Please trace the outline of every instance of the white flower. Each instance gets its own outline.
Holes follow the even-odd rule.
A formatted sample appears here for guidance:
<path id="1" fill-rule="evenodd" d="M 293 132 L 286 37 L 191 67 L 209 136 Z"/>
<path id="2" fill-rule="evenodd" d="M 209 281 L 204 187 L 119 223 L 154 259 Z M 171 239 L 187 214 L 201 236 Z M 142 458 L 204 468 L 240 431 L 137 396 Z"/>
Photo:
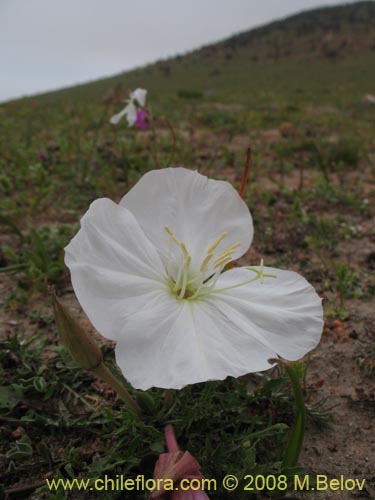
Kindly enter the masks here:
<path id="1" fill-rule="evenodd" d="M 71 271 L 73 287 L 80 302 L 96 329 L 108 338 L 116 341 L 116 359 L 125 376 L 135 388 L 146 389 L 152 386 L 177 389 L 189 384 L 270 369 L 268 359 L 280 356 L 289 360 L 299 359 L 318 344 L 323 326 L 321 300 L 307 281 L 294 272 L 260 266 L 235 268 L 225 271 L 226 265 L 247 252 L 253 237 L 252 218 L 246 205 L 232 186 L 227 182 L 208 179 L 196 172 L 181 168 L 167 168 L 148 172 L 117 204 L 108 199 L 95 200 L 81 220 L 81 229 L 66 248 L 65 262 Z"/>
<path id="2" fill-rule="evenodd" d="M 113 124 L 117 124 L 123 116 L 126 116 L 129 127 L 133 126 L 135 124 L 137 117 L 137 104 L 142 107 L 146 106 L 145 105 L 147 90 L 139 88 L 129 93 L 129 99 L 125 101 L 127 104 L 123 110 L 117 114 L 111 117 L 110 122 Z"/>

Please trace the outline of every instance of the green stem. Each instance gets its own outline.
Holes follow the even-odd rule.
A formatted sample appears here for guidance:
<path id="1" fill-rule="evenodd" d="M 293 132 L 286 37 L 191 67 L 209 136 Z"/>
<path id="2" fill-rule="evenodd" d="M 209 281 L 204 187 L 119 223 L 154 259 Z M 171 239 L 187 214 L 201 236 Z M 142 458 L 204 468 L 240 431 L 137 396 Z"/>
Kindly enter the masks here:
<path id="1" fill-rule="evenodd" d="M 0 273 L 3 273 L 17 271 L 25 269 L 29 267 L 29 264 L 27 263 L 19 263 L 21 264 L 16 264 L 0 268 Z"/>
<path id="2" fill-rule="evenodd" d="M 19 237 L 21 242 L 21 243 L 25 243 L 25 238 L 21 231 L 17 225 L 11 218 L 1 215 L 0 216 L 0 224 L 2 224 L 10 226 Z"/>
<path id="3" fill-rule="evenodd" d="M 86 400 L 70 387 L 64 383 L 62 384 L 65 389 L 72 394 L 73 394 L 74 397 L 78 399 L 89 408 L 93 411 L 95 410 L 94 406 L 87 402 Z"/>
<path id="4" fill-rule="evenodd" d="M 169 410 L 172 406 L 174 401 L 174 391 L 170 389 L 166 389 L 164 392 L 164 402 L 163 406 L 165 410 Z"/>
<path id="5" fill-rule="evenodd" d="M 109 385 L 127 405 L 134 415 L 141 419 L 141 412 L 140 408 L 136 402 L 125 387 L 109 370 L 102 362 L 100 365 L 92 370 L 95 374 Z"/>
<path id="6" fill-rule="evenodd" d="M 294 393 L 296 408 L 296 418 L 294 426 L 291 433 L 282 464 L 284 468 L 293 467 L 297 464 L 304 438 L 305 423 L 306 417 L 306 411 L 303 394 L 297 372 L 293 363 L 285 363 L 284 368 L 290 379 Z"/>

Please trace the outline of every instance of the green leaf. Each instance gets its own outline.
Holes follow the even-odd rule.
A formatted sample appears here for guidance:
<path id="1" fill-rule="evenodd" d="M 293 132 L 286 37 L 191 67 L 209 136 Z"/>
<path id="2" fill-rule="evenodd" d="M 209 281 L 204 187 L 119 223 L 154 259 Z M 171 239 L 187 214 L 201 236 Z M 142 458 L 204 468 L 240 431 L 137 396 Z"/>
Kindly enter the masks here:
<path id="1" fill-rule="evenodd" d="M 289 363 L 285 365 L 285 369 L 290 378 L 295 397 L 296 411 L 296 418 L 294 426 L 291 433 L 283 461 L 283 467 L 294 467 L 298 462 L 299 455 L 302 447 L 304 436 L 306 411 L 303 394 L 301 389 L 299 376 L 300 370 L 300 365 L 297 363 Z"/>
<path id="2" fill-rule="evenodd" d="M 18 384 L 13 384 L 8 386 L 0 386 L 0 408 L 3 408 L 11 410 L 20 402 L 23 400 L 23 390 Z"/>
<path id="3" fill-rule="evenodd" d="M 37 377 L 36 376 L 33 380 L 33 385 L 36 390 L 41 393 L 44 393 L 46 389 L 47 385 L 46 380 L 41 376 Z"/>
<path id="4" fill-rule="evenodd" d="M 7 225 L 12 228 L 14 232 L 18 235 L 22 243 L 26 242 L 25 241 L 25 238 L 21 231 L 14 221 L 9 217 L 2 215 L 0 215 L 0 224 L 5 225 Z"/>
<path id="5" fill-rule="evenodd" d="M 32 456 L 33 452 L 30 439 L 27 435 L 23 435 L 20 439 L 16 441 L 15 445 L 6 453 L 6 457 L 11 460 L 18 459 L 27 458 Z"/>

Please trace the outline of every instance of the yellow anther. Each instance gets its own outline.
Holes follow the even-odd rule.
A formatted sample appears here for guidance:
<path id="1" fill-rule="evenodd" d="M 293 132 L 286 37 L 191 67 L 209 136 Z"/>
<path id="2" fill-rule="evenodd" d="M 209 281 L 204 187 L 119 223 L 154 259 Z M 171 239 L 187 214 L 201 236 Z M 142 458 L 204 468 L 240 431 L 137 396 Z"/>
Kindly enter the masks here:
<path id="1" fill-rule="evenodd" d="M 174 243 L 181 248 L 185 261 L 190 257 L 190 256 L 187 250 L 186 246 L 182 241 L 178 240 L 173 232 L 168 226 L 164 226 L 165 231 L 168 233 Z"/>
<path id="2" fill-rule="evenodd" d="M 208 247 L 207 254 L 213 253 L 214 251 L 220 243 L 228 234 L 225 230 L 209 248 Z"/>
<path id="3" fill-rule="evenodd" d="M 191 257 L 192 256 L 188 255 L 185 260 L 184 265 L 184 271 L 183 275 L 181 288 L 178 297 L 178 299 L 182 300 L 185 296 L 186 289 L 187 283 L 188 272 L 190 265 L 191 261 Z"/>
<path id="4" fill-rule="evenodd" d="M 203 272 L 207 267 L 208 263 L 212 257 L 213 255 L 213 253 L 209 253 L 205 258 L 202 263 L 200 267 L 200 272 Z"/>
<path id="5" fill-rule="evenodd" d="M 219 259 L 216 259 L 214 263 L 214 267 L 217 268 L 223 265 L 223 264 L 225 265 L 231 261 L 232 260 L 230 256 L 224 256 Z"/>
<path id="6" fill-rule="evenodd" d="M 188 254 L 189 255 L 185 256 L 184 261 L 185 270 L 188 271 L 191 263 L 191 256 Z"/>
<path id="7" fill-rule="evenodd" d="M 238 242 L 234 244 L 225 249 L 219 254 L 218 258 L 220 258 L 224 255 L 232 253 L 239 247 L 242 245 L 240 244 L 242 243 Z"/>
<path id="8" fill-rule="evenodd" d="M 175 235 L 171 229 L 170 230 L 169 226 L 164 226 L 164 230 L 169 234 L 173 241 L 177 242 L 178 241 Z"/>
<path id="9" fill-rule="evenodd" d="M 180 242 L 179 241 L 176 237 L 173 232 L 168 226 L 164 226 L 165 231 L 168 233 L 172 241 L 178 245 L 179 245 Z"/>
<path id="10" fill-rule="evenodd" d="M 214 265 L 216 266 L 218 261 L 220 261 L 230 256 L 241 244 L 240 242 L 237 242 L 221 252 L 216 259 Z"/>
<path id="11" fill-rule="evenodd" d="M 185 262 L 187 261 L 191 262 L 191 258 L 186 247 L 184 243 L 180 241 L 178 241 L 178 243 L 182 251 L 184 256 Z"/>

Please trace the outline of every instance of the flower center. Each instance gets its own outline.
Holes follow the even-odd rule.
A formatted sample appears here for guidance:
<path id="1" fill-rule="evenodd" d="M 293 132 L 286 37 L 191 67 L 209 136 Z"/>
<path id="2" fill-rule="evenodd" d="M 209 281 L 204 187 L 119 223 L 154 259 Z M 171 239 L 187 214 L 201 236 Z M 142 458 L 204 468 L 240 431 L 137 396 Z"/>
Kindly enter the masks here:
<path id="1" fill-rule="evenodd" d="M 186 299 L 187 300 L 199 299 L 213 292 L 218 292 L 245 285 L 259 279 L 262 284 L 265 277 L 277 278 L 275 275 L 268 274 L 264 274 L 263 269 L 263 258 L 261 262 L 260 270 L 250 267 L 245 268 L 253 272 L 257 275 L 251 279 L 241 283 L 223 288 L 215 288 L 216 283 L 224 269 L 232 260 L 233 253 L 241 244 L 240 242 L 234 243 L 217 254 L 217 249 L 220 243 L 224 240 L 228 233 L 224 232 L 209 246 L 202 260 L 198 272 L 191 269 L 192 258 L 184 242 L 180 241 L 169 227 L 165 225 L 164 229 L 169 234 L 169 247 L 167 269 L 168 283 L 171 293 L 175 295 L 178 300 Z"/>
<path id="2" fill-rule="evenodd" d="M 232 259 L 232 253 L 242 244 L 238 242 L 228 247 L 219 253 L 216 253 L 217 248 L 223 239 L 227 236 L 228 232 L 223 232 L 219 236 L 208 248 L 205 255 L 202 260 L 198 271 L 193 272 L 191 268 L 192 259 L 185 244 L 177 238 L 171 229 L 167 226 L 163 227 L 169 236 L 169 253 L 167 273 L 171 290 L 179 299 L 192 299 L 207 293 L 215 284 L 220 274 L 224 268 Z M 178 272 L 172 273 L 172 266 Z M 176 254 L 175 249 L 178 250 Z"/>

